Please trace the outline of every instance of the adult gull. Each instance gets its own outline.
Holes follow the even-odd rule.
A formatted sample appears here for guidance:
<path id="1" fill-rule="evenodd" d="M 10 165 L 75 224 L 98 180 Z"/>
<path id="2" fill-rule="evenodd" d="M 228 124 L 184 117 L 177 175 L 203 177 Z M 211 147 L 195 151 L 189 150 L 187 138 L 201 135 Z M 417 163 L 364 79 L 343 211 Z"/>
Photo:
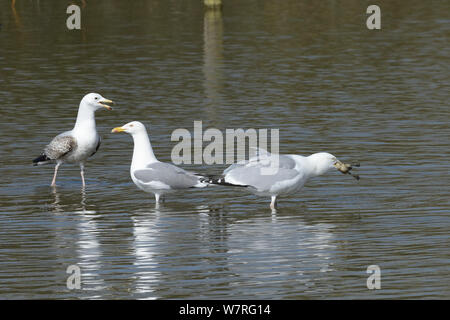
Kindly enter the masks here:
<path id="1" fill-rule="evenodd" d="M 191 172 L 182 169 L 172 164 L 160 162 L 156 159 L 145 127 L 141 122 L 134 121 L 126 124 L 121 127 L 112 128 L 112 133 L 116 133 L 123 132 L 128 133 L 132 136 L 134 143 L 134 147 L 130 171 L 131 178 L 137 187 L 142 190 L 154 194 L 156 203 L 163 199 L 164 194 L 179 190 L 184 190 L 190 188 L 202 188 L 208 186 L 206 178 Z"/>
<path id="2" fill-rule="evenodd" d="M 42 155 L 33 160 L 33 165 L 39 165 L 56 162 L 53 179 L 51 185 L 56 186 L 56 178 L 59 166 L 63 163 L 75 163 L 80 165 L 80 173 L 83 187 L 85 186 L 84 171 L 84 164 L 89 157 L 96 153 L 99 148 L 101 143 L 101 139 L 97 132 L 94 114 L 96 110 L 103 108 L 110 110 L 113 109 L 107 104 L 113 101 L 103 98 L 100 94 L 94 93 L 89 93 L 83 97 L 80 103 L 77 117 L 75 125 L 73 129 L 62 133 L 58 135 L 46 146 Z"/>
<path id="3" fill-rule="evenodd" d="M 220 177 L 211 178 L 207 181 L 212 184 L 245 187 L 251 192 L 257 195 L 271 197 L 270 209 L 275 210 L 277 203 L 277 197 L 281 195 L 285 195 L 294 193 L 300 190 L 309 179 L 326 173 L 331 169 L 336 168 L 342 173 L 352 175 L 356 180 L 360 177 L 350 172 L 353 166 L 341 162 L 336 157 L 329 153 L 322 152 L 313 154 L 307 157 L 298 155 L 284 155 L 272 154 L 267 151 L 262 149 L 258 149 L 257 155 L 246 161 L 241 161 L 228 167 Z"/>

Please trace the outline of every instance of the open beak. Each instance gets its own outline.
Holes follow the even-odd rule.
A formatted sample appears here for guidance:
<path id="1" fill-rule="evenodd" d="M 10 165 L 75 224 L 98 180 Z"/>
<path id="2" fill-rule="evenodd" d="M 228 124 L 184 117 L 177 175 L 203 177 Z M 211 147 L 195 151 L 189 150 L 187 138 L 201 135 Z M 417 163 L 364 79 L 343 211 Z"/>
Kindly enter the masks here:
<path id="1" fill-rule="evenodd" d="M 111 133 L 118 133 L 126 131 L 121 127 L 117 127 L 113 129 L 112 129 Z"/>
<path id="2" fill-rule="evenodd" d="M 107 104 L 113 104 L 115 103 L 111 100 L 107 99 L 102 99 L 102 100 L 98 102 L 104 107 L 109 110 L 112 110 L 112 107 Z"/>
<path id="3" fill-rule="evenodd" d="M 347 164 L 342 162 L 338 160 L 335 161 L 334 165 L 341 173 L 345 174 L 349 174 L 357 180 L 361 179 L 360 178 L 359 175 L 354 174 L 350 172 L 352 169 L 353 168 L 351 164 Z M 361 166 L 358 164 L 353 165 L 357 167 Z"/>

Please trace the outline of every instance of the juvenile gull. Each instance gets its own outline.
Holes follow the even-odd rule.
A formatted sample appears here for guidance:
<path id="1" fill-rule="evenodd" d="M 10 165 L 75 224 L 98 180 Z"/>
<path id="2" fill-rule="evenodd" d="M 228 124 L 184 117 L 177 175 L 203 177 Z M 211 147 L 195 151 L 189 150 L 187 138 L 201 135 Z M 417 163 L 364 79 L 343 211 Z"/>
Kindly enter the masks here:
<path id="1" fill-rule="evenodd" d="M 208 186 L 205 178 L 194 173 L 189 172 L 169 163 L 164 163 L 157 160 L 153 152 L 145 126 L 140 122 L 134 121 L 128 123 L 121 127 L 117 127 L 112 130 L 112 133 L 124 132 L 128 133 L 132 136 L 134 143 L 134 147 L 132 160 L 130 170 L 131 177 L 136 186 L 146 192 L 154 193 L 156 203 L 163 199 L 164 194 L 175 191 L 191 188 L 202 188 Z"/>
<path id="2" fill-rule="evenodd" d="M 34 165 L 39 165 L 52 162 L 56 162 L 54 174 L 51 186 L 56 186 L 56 178 L 59 166 L 63 163 L 75 163 L 80 165 L 80 171 L 83 187 L 85 186 L 84 171 L 84 163 L 89 157 L 96 153 L 100 146 L 101 139 L 97 132 L 94 114 L 96 110 L 103 108 L 110 110 L 113 109 L 106 103 L 112 103 L 112 101 L 104 98 L 100 95 L 96 93 L 91 93 L 84 96 L 80 103 L 77 117 L 75 125 L 73 129 L 62 133 L 57 136 L 46 146 L 42 155 L 33 160 Z"/>
<path id="3" fill-rule="evenodd" d="M 340 162 L 336 157 L 331 154 L 323 152 L 313 154 L 307 157 L 296 155 L 280 155 L 272 154 L 265 150 L 259 149 L 258 154 L 247 161 L 242 161 L 232 165 L 225 170 L 220 178 L 209 178 L 208 182 L 212 184 L 247 187 L 249 191 L 257 195 L 266 196 L 271 196 L 271 201 L 270 208 L 275 210 L 277 203 L 277 196 L 289 194 L 299 191 L 310 178 L 324 174 L 334 167 L 343 173 L 352 175 L 355 179 L 359 179 L 359 176 L 350 173 L 351 165 Z M 272 173 L 268 168 L 275 168 Z"/>

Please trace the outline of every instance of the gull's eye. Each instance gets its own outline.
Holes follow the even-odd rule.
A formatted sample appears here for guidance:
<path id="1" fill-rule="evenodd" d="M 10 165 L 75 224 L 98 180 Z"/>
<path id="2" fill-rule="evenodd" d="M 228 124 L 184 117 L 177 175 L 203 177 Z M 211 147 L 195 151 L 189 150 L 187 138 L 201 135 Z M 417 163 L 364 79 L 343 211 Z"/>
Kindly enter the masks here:
<path id="1" fill-rule="evenodd" d="M 95 97 L 95 100 L 98 100 L 98 97 Z"/>
<path id="2" fill-rule="evenodd" d="M 130 123 L 130 127 L 133 127 L 135 125 L 131 124 Z"/>

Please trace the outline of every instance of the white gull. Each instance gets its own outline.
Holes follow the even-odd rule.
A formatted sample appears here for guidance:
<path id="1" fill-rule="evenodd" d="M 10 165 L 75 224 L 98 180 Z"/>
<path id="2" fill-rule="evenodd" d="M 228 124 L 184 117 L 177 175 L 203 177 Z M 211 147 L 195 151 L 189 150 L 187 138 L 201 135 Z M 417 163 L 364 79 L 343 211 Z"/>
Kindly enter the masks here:
<path id="1" fill-rule="evenodd" d="M 128 133 L 132 136 L 134 143 L 134 147 L 130 171 L 131 178 L 137 187 L 142 190 L 154 194 L 156 203 L 159 203 L 160 199 L 163 200 L 164 194 L 179 190 L 185 190 L 189 188 L 202 188 L 208 186 L 205 178 L 196 174 L 182 169 L 172 164 L 160 162 L 155 157 L 145 126 L 140 121 L 134 121 L 126 124 L 121 127 L 112 128 L 112 133 L 124 132 Z"/>
<path id="2" fill-rule="evenodd" d="M 352 175 L 356 180 L 360 177 L 351 173 L 352 165 L 343 163 L 330 153 L 322 152 L 313 154 L 307 157 L 298 155 L 284 155 L 272 154 L 267 151 L 259 148 L 257 155 L 246 161 L 242 161 L 232 165 L 226 169 L 220 177 L 210 178 L 207 182 L 218 185 L 246 187 L 251 192 L 257 195 L 271 197 L 270 209 L 275 210 L 277 203 L 277 196 L 291 194 L 299 191 L 309 179 L 326 173 L 331 169 L 336 168 L 342 173 Z M 272 171 L 269 169 L 276 169 Z"/>

